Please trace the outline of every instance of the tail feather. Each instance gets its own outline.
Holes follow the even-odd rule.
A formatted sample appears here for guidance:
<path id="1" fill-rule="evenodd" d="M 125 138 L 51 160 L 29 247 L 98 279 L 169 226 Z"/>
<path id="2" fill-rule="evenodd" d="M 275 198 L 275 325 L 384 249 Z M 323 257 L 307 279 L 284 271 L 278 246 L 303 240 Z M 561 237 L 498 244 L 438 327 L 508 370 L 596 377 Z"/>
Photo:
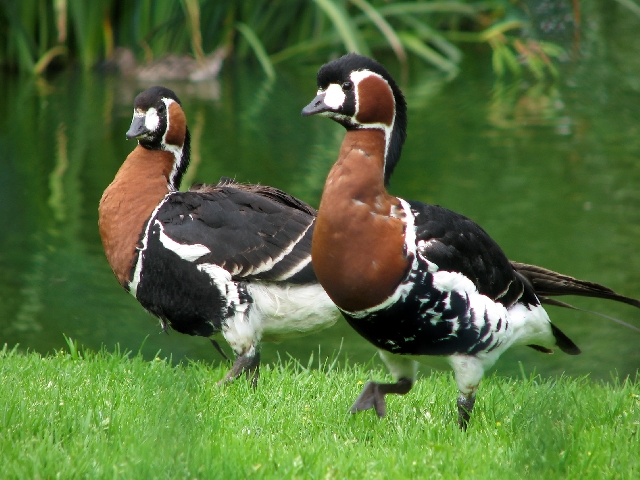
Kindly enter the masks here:
<path id="1" fill-rule="evenodd" d="M 601 298 L 607 299 L 624 303 L 640 308 L 640 300 L 620 295 L 609 288 L 593 282 L 584 281 L 537 266 L 511 261 L 513 268 L 531 284 L 537 296 L 540 298 L 541 302 L 545 303 L 574 308 L 568 304 L 541 297 L 571 295 Z"/>
<path id="2" fill-rule="evenodd" d="M 581 353 L 581 350 L 576 346 L 574 342 L 567 337 L 561 330 L 551 323 L 550 325 L 558 347 L 564 352 L 570 355 L 577 355 Z"/>
<path id="3" fill-rule="evenodd" d="M 640 333 L 640 328 L 612 316 L 608 315 L 598 312 L 590 310 L 579 308 L 564 302 L 554 299 L 543 297 L 539 297 L 540 302 L 543 304 L 553 305 L 576 310 L 600 316 L 614 322 L 633 330 Z"/>

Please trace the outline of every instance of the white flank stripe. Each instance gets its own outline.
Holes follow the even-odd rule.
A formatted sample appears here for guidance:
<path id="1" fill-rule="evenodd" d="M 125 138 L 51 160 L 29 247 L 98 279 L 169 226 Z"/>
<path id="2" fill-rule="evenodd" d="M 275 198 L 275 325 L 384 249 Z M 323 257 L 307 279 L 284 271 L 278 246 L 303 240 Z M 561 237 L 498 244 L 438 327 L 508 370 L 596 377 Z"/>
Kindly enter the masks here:
<path id="1" fill-rule="evenodd" d="M 148 244 L 148 234 L 154 219 L 160 209 L 172 193 L 170 191 L 163 199 L 153 211 L 149 218 L 144 234 L 141 241 L 142 246 L 139 250 L 132 280 L 129 283 L 129 291 L 135 298 L 137 293 L 137 288 L 139 284 L 141 276 L 144 252 L 146 251 Z"/>
<path id="2" fill-rule="evenodd" d="M 311 256 L 307 256 L 304 260 L 300 262 L 288 271 L 276 278 L 277 281 L 285 280 L 290 278 L 307 266 L 311 261 Z"/>
<path id="3" fill-rule="evenodd" d="M 290 245 L 280 253 L 277 257 L 258 266 L 252 268 L 245 272 L 244 276 L 258 274 L 271 269 L 277 263 L 281 260 L 292 251 L 295 246 L 305 235 L 308 230 L 314 223 L 313 220 L 304 230 L 296 240 L 290 243 Z"/>
<path id="4" fill-rule="evenodd" d="M 245 310 L 249 307 L 249 303 L 241 304 L 236 284 L 232 281 L 231 274 L 223 268 L 217 265 L 208 263 L 197 265 L 197 269 L 207 274 L 226 300 L 227 306 L 233 304 L 237 312 Z"/>
<path id="5" fill-rule="evenodd" d="M 193 262 L 197 260 L 201 257 L 211 252 L 210 249 L 202 244 L 182 244 L 175 241 L 165 234 L 163 224 L 156 219 L 155 222 L 159 227 L 160 232 L 159 237 L 160 241 L 165 248 L 174 252 L 181 258 L 186 261 Z"/>

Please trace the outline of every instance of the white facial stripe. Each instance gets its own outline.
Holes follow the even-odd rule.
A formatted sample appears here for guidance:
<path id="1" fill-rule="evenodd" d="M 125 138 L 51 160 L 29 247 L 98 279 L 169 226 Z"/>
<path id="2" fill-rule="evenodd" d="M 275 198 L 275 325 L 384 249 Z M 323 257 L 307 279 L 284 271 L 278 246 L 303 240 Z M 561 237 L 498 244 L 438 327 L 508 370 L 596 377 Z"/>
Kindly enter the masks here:
<path id="1" fill-rule="evenodd" d="M 169 98 L 162 98 L 162 100 L 166 106 L 166 128 L 162 139 L 163 149 L 170 152 L 174 155 L 175 160 L 170 177 L 170 183 L 173 188 L 177 188 L 175 184 L 175 178 L 182 159 L 182 148 L 183 147 L 167 143 L 166 138 L 167 135 L 170 130 L 170 121 L 169 108 L 172 103 L 174 103 L 174 100 Z"/>
<path id="2" fill-rule="evenodd" d="M 152 107 L 147 110 L 145 118 L 145 126 L 148 130 L 152 132 L 156 130 L 159 124 L 159 117 L 155 108 Z"/>
<path id="3" fill-rule="evenodd" d="M 358 85 L 360 81 L 371 76 L 376 76 L 382 79 L 383 78 L 379 75 L 369 70 L 358 70 L 358 71 L 351 72 L 350 77 L 355 86 L 357 86 Z"/>
<path id="4" fill-rule="evenodd" d="M 340 107 L 343 103 L 346 97 L 340 85 L 332 83 L 328 87 L 325 92 L 324 103 L 332 109 L 336 109 Z"/>

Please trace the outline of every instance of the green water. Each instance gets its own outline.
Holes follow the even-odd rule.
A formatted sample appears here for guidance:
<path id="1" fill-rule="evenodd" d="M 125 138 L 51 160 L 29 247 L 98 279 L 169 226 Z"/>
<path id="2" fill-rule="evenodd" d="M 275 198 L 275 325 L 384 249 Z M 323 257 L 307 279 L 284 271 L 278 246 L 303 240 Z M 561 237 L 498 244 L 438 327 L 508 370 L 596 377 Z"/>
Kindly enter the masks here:
<path id="1" fill-rule="evenodd" d="M 410 106 L 408 140 L 392 182 L 391 192 L 405 198 L 437 203 L 467 215 L 484 227 L 514 260 L 536 264 L 607 285 L 623 294 L 640 297 L 640 139 L 638 125 L 640 98 L 640 41 L 628 43 L 638 22 L 620 15 L 614 30 L 583 35 L 580 60 L 563 65 L 562 80 L 556 84 L 496 83 L 484 51 L 469 49 L 461 77 L 447 84 L 415 65 L 405 88 Z M 161 332 L 157 322 L 119 287 L 104 258 L 97 229 L 97 205 L 102 192 L 134 145 L 123 136 L 130 123 L 133 97 L 146 86 L 95 73 L 63 73 L 44 81 L 0 75 L 0 168 L 0 342 L 46 353 L 65 346 L 64 333 L 91 349 L 120 347 L 152 357 L 156 352 L 178 359 L 220 360 L 206 339 Z M 324 180 L 344 133 L 341 127 L 323 118 L 301 118 L 300 109 L 314 97 L 316 65 L 296 70 L 283 69 L 273 84 L 265 83 L 260 72 L 229 65 L 218 85 L 170 85 L 182 99 L 194 140 L 194 167 L 188 174 L 191 181 L 215 182 L 222 176 L 277 186 L 317 206 Z M 579 375 L 608 379 L 611 371 L 632 375 L 640 366 L 640 334 L 590 314 L 549 307 L 551 317 L 583 350 L 582 356 L 545 355 L 518 347 L 502 357 L 495 368 L 502 374 L 519 375 L 521 361 L 526 372 Z M 264 346 L 263 357 L 266 362 L 291 355 L 306 365 L 310 356 L 339 354 L 340 360 L 370 362 L 375 352 L 342 321 L 336 327 L 296 341 Z M 640 310 L 599 300 L 575 299 L 574 305 L 615 316 L 640 327 Z"/>

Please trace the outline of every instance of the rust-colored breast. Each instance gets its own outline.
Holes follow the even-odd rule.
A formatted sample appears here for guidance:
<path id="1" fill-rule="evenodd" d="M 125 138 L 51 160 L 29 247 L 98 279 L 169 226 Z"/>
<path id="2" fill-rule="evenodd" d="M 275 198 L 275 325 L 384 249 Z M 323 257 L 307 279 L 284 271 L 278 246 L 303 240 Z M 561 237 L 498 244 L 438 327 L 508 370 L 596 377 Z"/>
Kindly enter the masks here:
<path id="1" fill-rule="evenodd" d="M 334 302 L 342 309 L 353 312 L 378 305 L 391 296 L 408 269 L 410 263 L 404 254 L 404 224 L 397 218 L 390 216 L 392 206 L 399 204 L 398 200 L 386 192 L 383 182 L 384 133 L 377 130 L 359 130 L 347 133 L 341 151 L 341 155 L 328 176 L 321 202 L 312 245 L 312 257 L 315 272 L 320 282 Z"/>
<path id="2" fill-rule="evenodd" d="M 113 181 L 104 192 L 99 205 L 99 228 L 106 257 L 120 284 L 124 286 L 131 278 L 136 252 L 136 247 L 146 222 L 153 211 L 169 191 L 168 180 L 174 161 L 173 155 L 169 152 L 154 150 L 148 150 L 138 145 L 125 161 L 117 173 Z"/>

